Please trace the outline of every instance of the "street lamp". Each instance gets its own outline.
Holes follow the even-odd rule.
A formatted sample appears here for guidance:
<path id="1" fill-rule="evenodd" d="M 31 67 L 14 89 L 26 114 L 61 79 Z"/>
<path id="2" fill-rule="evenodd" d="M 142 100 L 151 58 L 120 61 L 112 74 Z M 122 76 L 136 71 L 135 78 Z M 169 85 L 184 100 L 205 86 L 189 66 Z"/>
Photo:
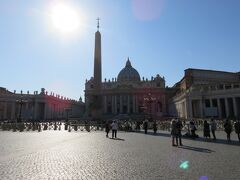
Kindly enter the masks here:
<path id="1" fill-rule="evenodd" d="M 69 112 L 73 109 L 69 108 L 64 108 L 64 109 L 66 113 L 66 122 L 68 123 Z"/>
<path id="2" fill-rule="evenodd" d="M 152 103 L 156 101 L 156 97 L 154 97 L 150 94 L 152 93 L 148 93 L 148 96 L 146 97 L 144 97 L 144 102 L 147 103 L 148 107 L 144 109 L 148 109 L 148 113 L 151 118 L 152 118 Z"/>
<path id="3" fill-rule="evenodd" d="M 23 103 L 26 103 L 27 101 L 28 100 L 23 100 L 23 96 L 21 96 L 20 100 L 16 100 L 16 102 L 20 104 L 20 106 L 19 115 L 17 119 L 17 123 L 21 122 L 22 114 L 22 107 Z"/>

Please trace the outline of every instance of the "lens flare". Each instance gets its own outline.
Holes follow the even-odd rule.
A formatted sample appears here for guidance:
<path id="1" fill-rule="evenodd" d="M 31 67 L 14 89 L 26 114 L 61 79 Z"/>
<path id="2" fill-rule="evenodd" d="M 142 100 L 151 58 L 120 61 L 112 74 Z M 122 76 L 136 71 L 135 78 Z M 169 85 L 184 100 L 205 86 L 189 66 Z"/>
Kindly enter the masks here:
<path id="1" fill-rule="evenodd" d="M 208 180 L 208 177 L 206 176 L 201 176 L 199 180 Z"/>
<path id="2" fill-rule="evenodd" d="M 154 20 L 159 18 L 163 10 L 165 2 L 165 0 L 132 0 L 132 8 L 134 16 L 139 20 L 145 21 L 149 21 Z"/>
<path id="3" fill-rule="evenodd" d="M 181 162 L 180 167 L 179 165 L 180 168 L 186 170 L 184 169 L 188 169 L 189 165 L 189 161 L 183 161 L 185 162 Z"/>

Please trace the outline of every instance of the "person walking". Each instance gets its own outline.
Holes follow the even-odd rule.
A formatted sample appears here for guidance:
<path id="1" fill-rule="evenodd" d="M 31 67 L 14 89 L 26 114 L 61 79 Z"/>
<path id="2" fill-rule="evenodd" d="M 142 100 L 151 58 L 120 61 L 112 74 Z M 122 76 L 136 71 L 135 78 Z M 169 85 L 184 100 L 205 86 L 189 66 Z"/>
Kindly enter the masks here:
<path id="1" fill-rule="evenodd" d="M 171 130 L 172 142 L 172 146 L 176 146 L 175 142 L 176 134 L 176 123 L 175 119 L 172 119 L 171 124 Z"/>
<path id="2" fill-rule="evenodd" d="M 176 122 L 176 143 L 178 147 L 178 139 L 179 141 L 179 145 L 182 146 L 182 138 L 181 140 L 182 136 L 181 132 L 183 127 L 183 126 L 181 121 L 179 117 Z"/>
<path id="3" fill-rule="evenodd" d="M 148 120 L 146 118 L 144 122 L 143 121 L 143 126 L 145 133 L 146 134 L 147 134 L 148 128 Z"/>
<path id="4" fill-rule="evenodd" d="M 210 138 L 210 127 L 208 122 L 206 121 L 208 120 L 204 120 L 204 125 L 203 132 L 203 136 L 206 138 Z"/>
<path id="5" fill-rule="evenodd" d="M 217 128 L 217 126 L 216 122 L 212 117 L 210 125 L 212 134 L 213 135 L 213 139 L 216 140 L 215 132 Z"/>
<path id="6" fill-rule="evenodd" d="M 240 143 L 240 119 L 238 119 L 235 123 L 234 125 L 235 131 L 238 137 Z"/>
<path id="7" fill-rule="evenodd" d="M 109 136 L 108 136 L 110 129 L 110 125 L 108 121 L 106 121 L 105 128 L 106 135 L 107 139 Z"/>
<path id="8" fill-rule="evenodd" d="M 111 123 L 112 131 L 112 138 L 117 138 L 117 133 L 118 125 L 116 121 L 117 120 L 113 120 L 112 125 Z"/>
<path id="9" fill-rule="evenodd" d="M 190 128 L 191 133 L 191 137 L 194 139 L 198 137 L 198 134 L 197 136 L 195 132 L 197 129 L 193 120 L 190 120 L 189 126 Z"/>
<path id="10" fill-rule="evenodd" d="M 157 131 L 157 125 L 156 121 L 154 121 L 153 126 L 153 130 L 155 135 Z"/>
<path id="11" fill-rule="evenodd" d="M 232 130 L 232 125 L 230 120 L 228 118 L 224 124 L 224 129 L 227 135 L 227 141 L 230 142 L 231 140 L 231 136 L 230 138 Z"/>

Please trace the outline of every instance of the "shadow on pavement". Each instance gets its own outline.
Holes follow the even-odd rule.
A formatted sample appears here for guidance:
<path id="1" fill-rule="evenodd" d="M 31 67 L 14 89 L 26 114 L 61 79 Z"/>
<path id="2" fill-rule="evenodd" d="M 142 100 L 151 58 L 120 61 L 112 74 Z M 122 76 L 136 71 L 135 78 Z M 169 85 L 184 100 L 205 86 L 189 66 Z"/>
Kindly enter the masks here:
<path id="1" fill-rule="evenodd" d="M 198 152 L 209 153 L 216 152 L 214 151 L 209 149 L 197 147 L 188 146 L 182 145 L 184 146 L 178 146 L 178 148 L 180 148 L 190 150 L 197 151 Z"/>
<path id="2" fill-rule="evenodd" d="M 171 137 L 171 135 L 167 133 L 165 133 L 157 132 L 156 134 L 152 132 L 149 132 L 146 134 L 142 131 L 136 131 L 135 133 L 143 134 L 147 135 L 157 136 L 170 137 Z"/>
<path id="3" fill-rule="evenodd" d="M 194 138 L 182 136 L 182 139 L 186 139 L 194 141 L 198 141 L 210 143 L 223 144 L 236 146 L 240 146 L 240 145 L 239 141 L 233 140 L 232 139 L 229 143 L 227 140 L 223 139 L 215 139 L 217 140 L 210 139 L 206 139 L 202 137 L 199 137 L 194 139 Z M 135 133 L 145 134 L 145 135 L 158 136 L 167 137 L 171 137 L 170 132 L 169 133 L 159 132 L 158 131 L 155 135 L 153 132 L 149 132 L 146 134 L 143 132 L 145 131 L 136 131 Z"/>
<path id="4" fill-rule="evenodd" d="M 125 141 L 125 139 L 117 138 L 110 138 L 108 139 L 116 140 Z"/>

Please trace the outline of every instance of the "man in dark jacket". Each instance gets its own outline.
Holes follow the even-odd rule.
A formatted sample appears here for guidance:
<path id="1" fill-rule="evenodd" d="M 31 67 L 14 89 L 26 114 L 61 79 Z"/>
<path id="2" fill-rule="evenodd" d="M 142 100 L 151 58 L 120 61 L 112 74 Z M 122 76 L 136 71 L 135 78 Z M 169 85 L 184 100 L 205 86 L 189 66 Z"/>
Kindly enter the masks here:
<path id="1" fill-rule="evenodd" d="M 238 136 L 238 137 L 240 143 L 240 120 L 237 120 L 234 125 L 235 131 Z"/>
<path id="2" fill-rule="evenodd" d="M 147 134 L 148 126 L 148 120 L 146 118 L 144 122 L 143 121 L 143 126 L 145 133 L 146 134 Z"/>
<path id="3" fill-rule="evenodd" d="M 179 145 L 182 146 L 182 141 L 181 137 L 182 137 L 181 131 L 183 127 L 181 120 L 178 118 L 176 124 L 176 142 L 178 146 L 178 139 L 179 141 Z"/>

